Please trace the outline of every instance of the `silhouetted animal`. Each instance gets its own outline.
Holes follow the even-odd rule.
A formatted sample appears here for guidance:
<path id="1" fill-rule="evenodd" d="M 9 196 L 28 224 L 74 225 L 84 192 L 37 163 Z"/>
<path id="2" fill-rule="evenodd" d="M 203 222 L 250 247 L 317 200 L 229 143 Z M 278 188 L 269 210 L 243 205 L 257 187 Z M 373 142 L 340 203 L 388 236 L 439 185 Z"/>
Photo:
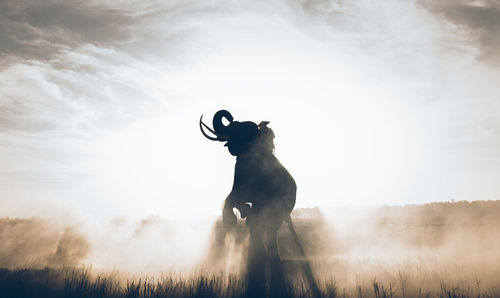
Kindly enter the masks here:
<path id="1" fill-rule="evenodd" d="M 232 190 L 224 202 L 223 213 L 223 224 L 228 227 L 235 225 L 237 219 L 232 208 L 238 208 L 242 218 L 246 218 L 250 233 L 249 269 L 250 277 L 263 278 L 265 263 L 271 262 L 271 284 L 276 276 L 282 276 L 277 243 L 277 232 L 283 221 L 289 219 L 291 226 L 290 213 L 294 207 L 296 199 L 296 184 L 293 178 L 274 155 L 274 133 L 271 128 L 267 127 L 268 122 L 264 121 L 259 124 L 249 121 L 242 122 L 234 121 L 233 117 L 227 110 L 220 110 L 213 116 L 213 130 L 200 120 L 200 128 L 204 136 L 213 141 L 226 142 L 229 152 L 236 157 L 234 180 Z M 267 250 L 264 244 L 263 235 L 267 235 Z M 211 136 L 204 131 L 203 126 L 215 135 Z M 230 124 L 224 125 L 222 121 L 224 117 Z"/>

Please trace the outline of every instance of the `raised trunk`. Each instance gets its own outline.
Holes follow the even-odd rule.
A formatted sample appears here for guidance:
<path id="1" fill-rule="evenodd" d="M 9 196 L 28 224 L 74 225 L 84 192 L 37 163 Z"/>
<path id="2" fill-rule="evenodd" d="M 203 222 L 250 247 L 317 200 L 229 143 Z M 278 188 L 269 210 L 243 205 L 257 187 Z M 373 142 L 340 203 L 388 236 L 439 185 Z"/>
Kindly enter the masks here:
<path id="1" fill-rule="evenodd" d="M 214 130 L 217 134 L 218 135 L 230 137 L 230 133 L 227 125 L 226 127 L 222 122 L 222 118 L 226 118 L 230 123 L 234 120 L 231 114 L 226 110 L 220 110 L 214 115 L 213 120 L 213 126 Z"/>

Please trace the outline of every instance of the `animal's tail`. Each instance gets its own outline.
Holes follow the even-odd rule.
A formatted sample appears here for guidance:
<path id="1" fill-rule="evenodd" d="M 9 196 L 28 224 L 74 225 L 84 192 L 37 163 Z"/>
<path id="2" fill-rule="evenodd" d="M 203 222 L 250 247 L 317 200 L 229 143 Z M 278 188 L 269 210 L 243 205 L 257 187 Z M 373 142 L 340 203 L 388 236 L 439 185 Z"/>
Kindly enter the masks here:
<path id="1" fill-rule="evenodd" d="M 321 295 L 320 291 L 313 274 L 312 271 L 310 264 L 305 254 L 305 252 L 302 246 L 297 234 L 290 215 L 288 215 L 285 220 L 294 239 L 304 260 L 304 262 L 302 262 L 303 268 L 304 273 L 311 289 L 311 290 L 313 297 L 321 297 Z"/>

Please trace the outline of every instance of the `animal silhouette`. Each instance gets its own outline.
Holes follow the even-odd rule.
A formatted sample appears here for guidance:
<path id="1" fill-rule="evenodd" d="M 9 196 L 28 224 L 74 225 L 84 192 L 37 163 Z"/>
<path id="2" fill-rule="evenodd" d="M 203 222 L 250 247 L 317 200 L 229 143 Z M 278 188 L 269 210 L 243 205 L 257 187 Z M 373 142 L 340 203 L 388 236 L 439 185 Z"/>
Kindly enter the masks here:
<path id="1" fill-rule="evenodd" d="M 232 208 L 238 208 L 242 218 L 246 218 L 252 239 L 251 243 L 259 248 L 262 243 L 261 235 L 267 232 L 269 241 L 268 250 L 270 256 L 277 256 L 276 234 L 277 230 L 293 209 L 296 201 L 296 185 L 294 179 L 274 155 L 274 132 L 267 126 L 269 122 L 263 121 L 258 125 L 250 121 L 240 122 L 234 121 L 232 115 L 227 110 L 220 110 L 213 116 L 213 130 L 204 124 L 200 117 L 200 128 L 205 137 L 211 140 L 225 142 L 231 155 L 236 156 L 234 180 L 232 190 L 224 202 L 223 213 L 223 222 L 225 226 L 233 226 L 236 222 L 236 217 Z M 204 132 L 203 126 L 216 136 L 212 137 Z M 228 125 L 222 124 L 222 117 L 229 121 Z"/>
<path id="2" fill-rule="evenodd" d="M 222 211 L 224 227 L 233 227 L 238 220 L 232 209 L 237 208 L 242 218 L 246 218 L 246 222 L 250 232 L 250 243 L 248 261 L 248 288 L 253 291 L 250 296 L 266 296 L 266 275 L 270 275 L 270 296 L 282 296 L 284 290 L 283 269 L 278 253 L 277 232 L 282 223 L 286 220 L 302 254 L 304 253 L 296 234 L 290 216 L 296 201 L 296 184 L 292 176 L 274 155 L 274 140 L 275 136 L 273 130 L 267 126 L 269 122 L 264 120 L 258 124 L 250 121 L 239 122 L 234 120 L 232 115 L 226 110 L 220 110 L 213 117 L 213 129 L 204 123 L 201 115 L 199 124 L 202 134 L 211 141 L 225 142 L 231 155 L 236 156 L 235 172 L 232 190 L 224 202 Z M 306 275 L 312 280 L 311 268 L 307 266 Z M 317 292 L 317 285 L 313 282 L 313 292 Z M 223 117 L 227 120 L 229 124 L 223 125 Z M 204 128 L 213 134 L 212 136 L 205 132 Z M 270 270 L 265 270 L 269 264 Z"/>

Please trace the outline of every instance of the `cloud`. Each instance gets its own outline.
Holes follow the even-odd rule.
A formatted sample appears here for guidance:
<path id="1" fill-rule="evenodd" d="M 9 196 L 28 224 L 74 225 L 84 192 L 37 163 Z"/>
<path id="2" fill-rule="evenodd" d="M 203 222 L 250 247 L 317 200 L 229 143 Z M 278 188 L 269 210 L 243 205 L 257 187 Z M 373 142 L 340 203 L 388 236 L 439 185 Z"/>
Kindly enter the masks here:
<path id="1" fill-rule="evenodd" d="M 163 110 L 164 104 L 170 100 L 165 92 L 162 73 L 188 52 L 181 50 L 187 39 L 195 33 L 197 27 L 195 19 L 210 9 L 209 5 L 196 4 L 192 1 L 172 1 L 165 3 L 159 1 L 139 2 L 104 2 L 48 1 L 1 1 L 0 6 L 0 81 L 0 130 L 33 133 L 49 131 L 58 131 L 68 135 L 75 135 L 132 122 L 137 119 Z"/>
<path id="2" fill-rule="evenodd" d="M 101 48 L 111 48 L 139 58 L 162 57 L 173 55 L 177 46 L 183 42 L 188 35 L 192 34 L 200 19 L 206 16 L 214 7 L 210 5 L 197 3 L 193 1 L 147 1 L 88 1 L 84 2 L 76 1 L 45 0 L 41 1 L 15 1 L 9 0 L 0 2 L 0 55 L 2 68 L 15 62 L 28 60 L 49 61 L 53 58 L 68 51 L 76 49 L 81 46 L 90 45 Z"/>
<path id="3" fill-rule="evenodd" d="M 3 215 L 25 215 L 39 214 L 36 209 L 54 200 L 63 205 L 74 200 L 75 185 L 82 185 L 95 169 L 82 169 L 82 161 L 93 154 L 91 142 L 125 129 L 139 120 L 165 116 L 179 107 L 176 97 L 169 90 L 169 82 L 164 77 L 166 73 L 182 65 L 197 47 L 195 35 L 203 19 L 211 16 L 212 6 L 194 1 L 91 1 L 87 2 L 42 0 L 44 1 L 1 1 L 0 6 L 0 148 L 3 167 L 0 173 L 3 197 L 7 197 Z M 70 196 L 65 204 L 58 198 Z"/>
<path id="4" fill-rule="evenodd" d="M 47 60 L 63 51 L 88 43 L 99 45 L 108 45 L 131 38 L 130 28 L 135 19 L 127 11 L 111 8 L 91 2 L 67 1 L 3 1 L 0 5 L 0 26 L 1 30 L 0 37 L 0 51 L 2 55 L 16 56 L 23 59 Z"/>
<path id="5" fill-rule="evenodd" d="M 161 105 L 163 100 L 160 82 L 154 80 L 158 71 L 122 53 L 111 50 L 100 49 L 93 46 L 86 46 L 60 55 L 49 63 L 37 61 L 26 64 L 15 64 L 2 71 L 0 78 L 3 83 L 0 88 L 2 108 L 0 114 L 2 130 L 9 130 L 31 132 L 38 132 L 50 130 L 57 130 L 66 135 L 76 135 L 94 130 L 103 129 L 113 124 L 118 125 L 124 121 L 130 121 L 152 110 L 150 106 L 156 104 Z M 115 64 L 117 59 L 122 62 Z"/>
<path id="6" fill-rule="evenodd" d="M 453 24 L 460 30 L 464 31 L 468 38 L 470 43 L 479 48 L 479 53 L 478 57 L 483 61 L 490 62 L 498 66 L 500 65 L 500 5 L 497 1 L 491 0 L 480 0 L 476 1 L 464 0 L 457 1 L 451 0 L 443 0 L 433 1 L 423 0 L 419 2 L 426 8 L 440 17 Z"/>

